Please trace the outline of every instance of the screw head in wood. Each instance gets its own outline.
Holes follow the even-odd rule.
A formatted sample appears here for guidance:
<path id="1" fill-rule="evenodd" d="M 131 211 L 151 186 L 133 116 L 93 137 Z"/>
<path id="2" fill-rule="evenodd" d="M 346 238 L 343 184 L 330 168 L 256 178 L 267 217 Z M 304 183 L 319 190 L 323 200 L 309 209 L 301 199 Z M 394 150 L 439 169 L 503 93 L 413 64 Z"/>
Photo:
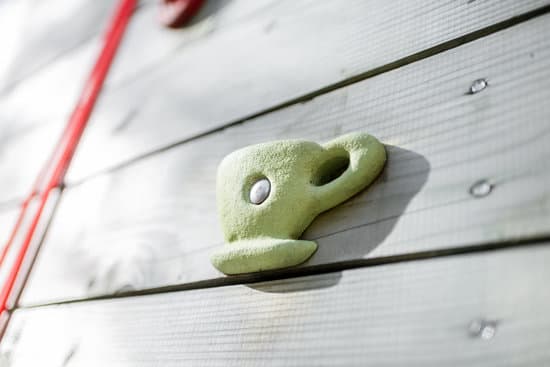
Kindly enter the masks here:
<path id="1" fill-rule="evenodd" d="M 482 78 L 474 81 L 472 83 L 469 90 L 470 94 L 475 94 L 480 92 L 485 89 L 488 85 L 487 80 Z"/>
<path id="2" fill-rule="evenodd" d="M 479 320 L 475 320 L 470 323 L 469 328 L 469 332 L 470 336 L 480 338 L 484 340 L 488 340 L 493 338 L 495 336 L 497 328 L 497 321 Z"/>
<path id="3" fill-rule="evenodd" d="M 258 205 L 265 201 L 268 197 L 270 193 L 271 186 L 270 182 L 267 178 L 263 178 L 253 184 L 250 191 L 249 198 L 251 203 Z"/>
<path id="4" fill-rule="evenodd" d="M 479 198 L 487 196 L 492 190 L 493 186 L 489 181 L 485 180 L 481 180 L 476 182 L 471 186 L 469 191 L 472 196 L 476 198 Z"/>

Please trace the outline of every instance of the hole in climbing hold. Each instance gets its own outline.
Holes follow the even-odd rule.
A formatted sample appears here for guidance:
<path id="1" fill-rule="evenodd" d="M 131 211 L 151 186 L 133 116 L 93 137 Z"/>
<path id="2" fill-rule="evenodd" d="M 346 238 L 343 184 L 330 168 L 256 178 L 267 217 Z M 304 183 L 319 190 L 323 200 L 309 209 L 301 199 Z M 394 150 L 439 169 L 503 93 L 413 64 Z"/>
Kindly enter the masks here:
<path id="1" fill-rule="evenodd" d="M 253 184 L 250 190 L 249 197 L 250 202 L 253 204 L 259 205 L 267 199 L 270 193 L 271 188 L 271 184 L 267 177 L 259 180 Z"/>
<path id="2" fill-rule="evenodd" d="M 349 166 L 349 155 L 344 156 L 340 156 L 331 158 L 324 162 L 319 168 L 313 177 L 311 183 L 316 186 L 321 186 L 329 183 L 333 181 L 342 175 L 346 171 Z"/>

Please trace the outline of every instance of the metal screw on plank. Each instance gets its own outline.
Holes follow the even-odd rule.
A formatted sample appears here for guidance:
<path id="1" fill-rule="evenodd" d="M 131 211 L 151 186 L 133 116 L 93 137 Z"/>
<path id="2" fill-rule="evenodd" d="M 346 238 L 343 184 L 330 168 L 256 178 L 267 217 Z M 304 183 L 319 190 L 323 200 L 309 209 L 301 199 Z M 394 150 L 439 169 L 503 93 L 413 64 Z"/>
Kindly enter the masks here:
<path id="1" fill-rule="evenodd" d="M 478 198 L 484 197 L 491 193 L 493 186 L 491 183 L 484 179 L 476 182 L 470 187 L 469 192 L 473 197 Z"/>
<path id="2" fill-rule="evenodd" d="M 481 320 L 475 320 L 470 323 L 468 330 L 470 336 L 480 338 L 484 340 L 488 340 L 493 338 L 495 336 L 497 328 L 497 321 Z"/>
<path id="3" fill-rule="evenodd" d="M 469 90 L 469 94 L 475 94 L 480 92 L 484 90 L 488 85 L 488 83 L 486 79 L 482 78 L 474 81 L 472 83 Z"/>

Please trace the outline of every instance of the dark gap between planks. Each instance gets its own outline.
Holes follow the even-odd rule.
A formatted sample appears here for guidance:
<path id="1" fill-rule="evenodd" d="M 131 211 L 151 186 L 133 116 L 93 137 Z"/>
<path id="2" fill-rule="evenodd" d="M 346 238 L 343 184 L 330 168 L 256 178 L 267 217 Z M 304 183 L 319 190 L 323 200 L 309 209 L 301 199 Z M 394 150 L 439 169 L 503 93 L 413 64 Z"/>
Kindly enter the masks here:
<path id="1" fill-rule="evenodd" d="M 92 178 L 105 174 L 110 173 L 131 165 L 143 159 L 169 150 L 178 146 L 223 130 L 230 127 L 244 123 L 248 121 L 291 106 L 295 104 L 305 103 L 315 98 L 375 76 L 427 58 L 460 46 L 543 15 L 550 12 L 550 4 L 542 7 L 508 19 L 429 48 L 384 65 L 356 75 L 338 82 L 321 88 L 301 96 L 251 114 L 176 142 L 165 146 L 139 155 L 119 164 L 90 174 L 70 183 L 70 187 L 77 186 Z"/>
<path id="2" fill-rule="evenodd" d="M 548 243 L 550 236 L 541 236 L 521 239 L 510 239 L 505 241 L 481 243 L 462 247 L 456 247 L 439 250 L 430 250 L 413 253 L 344 261 L 303 267 L 289 268 L 263 272 L 222 277 L 206 280 L 174 285 L 164 286 L 133 291 L 126 291 L 108 295 L 73 299 L 20 306 L 8 310 L 11 312 L 17 309 L 29 309 L 54 305 L 60 305 L 122 298 L 126 298 L 164 293 L 213 288 L 236 285 L 248 285 L 262 282 L 280 280 L 299 277 L 316 275 L 347 270 L 372 267 L 412 261 L 420 261 L 448 257 L 458 255 L 481 253 L 525 246 L 540 246 Z"/>
<path id="3" fill-rule="evenodd" d="M 539 244 L 550 239 L 545 236 L 540 238 L 514 239 L 498 242 L 483 243 L 464 247 L 457 247 L 440 250 L 431 250 L 414 253 L 353 260 L 317 265 L 226 277 L 175 285 L 164 286 L 134 291 L 121 292 L 116 294 L 57 301 L 24 306 L 15 308 L 25 309 L 60 304 L 77 303 L 95 300 L 130 297 L 178 291 L 219 287 L 231 285 L 246 284 L 304 276 L 314 275 L 345 270 L 409 261 L 416 261 L 463 254 L 490 251 L 531 244 Z M 134 163 L 144 158 L 163 152 L 180 145 L 261 116 L 298 103 L 303 103 L 319 96 L 377 75 L 426 58 L 481 38 L 550 12 L 550 4 L 529 12 L 511 18 L 419 52 L 385 65 L 322 88 L 302 96 L 221 126 L 133 158 L 114 167 L 93 174 L 73 183 L 74 187 L 95 176 L 114 171 Z"/>

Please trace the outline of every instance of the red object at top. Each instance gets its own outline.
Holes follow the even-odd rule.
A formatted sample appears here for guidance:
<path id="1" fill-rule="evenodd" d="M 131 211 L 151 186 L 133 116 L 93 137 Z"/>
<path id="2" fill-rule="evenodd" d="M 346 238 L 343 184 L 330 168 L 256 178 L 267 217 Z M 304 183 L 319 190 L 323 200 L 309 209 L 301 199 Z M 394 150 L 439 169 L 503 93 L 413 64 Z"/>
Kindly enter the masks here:
<path id="1" fill-rule="evenodd" d="M 203 0 L 160 0 L 160 8 L 159 19 L 162 24 L 170 28 L 177 28 L 181 27 L 191 19 L 199 10 L 203 4 Z"/>

